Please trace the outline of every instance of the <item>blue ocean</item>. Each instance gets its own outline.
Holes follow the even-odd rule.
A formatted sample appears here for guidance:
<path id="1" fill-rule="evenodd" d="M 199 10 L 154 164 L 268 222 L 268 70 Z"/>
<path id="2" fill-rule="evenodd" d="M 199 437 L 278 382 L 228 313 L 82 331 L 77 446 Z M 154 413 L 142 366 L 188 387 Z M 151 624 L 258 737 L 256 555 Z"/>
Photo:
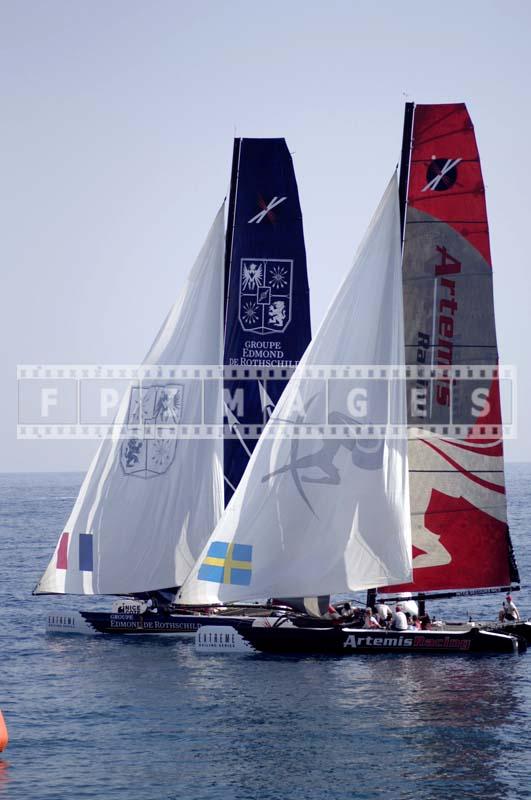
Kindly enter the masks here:
<path id="1" fill-rule="evenodd" d="M 462 656 L 388 655 L 341 658 L 276 658 L 259 655 L 232 656 L 196 655 L 192 640 L 165 638 L 47 636 L 44 631 L 47 612 L 92 606 L 109 607 L 109 601 L 53 597 L 32 597 L 31 592 L 50 557 L 83 479 L 79 474 L 0 475 L 1 518 L 0 605 L 2 614 L 0 704 L 10 732 L 10 744 L 0 759 L 0 797 L 21 800 L 173 800 L 178 798 L 238 800 L 309 800 L 356 798 L 531 798 L 531 651 L 522 656 Z M 511 530 L 524 588 L 515 599 L 525 617 L 531 614 L 531 541 L 531 465 L 508 465 L 507 475 Z M 433 603 L 428 610 L 454 620 L 472 613 L 478 618 L 493 619 L 503 598 L 497 596 Z"/>

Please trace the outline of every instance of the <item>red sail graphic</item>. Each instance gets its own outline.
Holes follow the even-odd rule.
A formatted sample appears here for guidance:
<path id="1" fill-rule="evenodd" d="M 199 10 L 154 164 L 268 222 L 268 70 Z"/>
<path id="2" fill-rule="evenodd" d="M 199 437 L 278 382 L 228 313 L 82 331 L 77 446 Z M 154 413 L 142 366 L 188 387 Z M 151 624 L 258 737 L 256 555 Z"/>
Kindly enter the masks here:
<path id="1" fill-rule="evenodd" d="M 452 554 L 452 559 L 448 564 L 433 568 L 420 569 L 415 572 L 415 581 L 411 584 L 387 588 L 386 591 L 424 591 L 444 589 L 450 587 L 464 589 L 508 585 L 511 579 L 507 554 L 507 526 L 484 511 L 477 508 L 461 497 L 453 498 L 433 489 L 429 505 L 425 515 L 425 524 L 432 533 L 440 537 L 440 543 Z M 456 574 L 459 578 L 459 587 L 454 586 Z M 414 555 L 423 553 L 414 547 Z"/>
<path id="2" fill-rule="evenodd" d="M 496 365 L 498 361 L 493 301 L 491 256 L 483 179 L 472 122 L 464 104 L 415 106 L 414 116 L 404 246 L 403 271 L 406 359 L 408 365 Z M 503 587 L 518 579 L 507 526 L 500 402 L 498 380 L 490 375 L 483 380 L 459 381 L 441 378 L 417 382 L 415 388 L 421 402 L 409 407 L 409 424 L 412 431 L 409 453 L 414 578 L 411 584 L 384 588 L 384 592 L 406 591 L 419 592 Z M 416 425 L 462 424 L 470 432 L 464 437 L 413 435 Z M 484 401 L 480 418 L 473 400 L 475 390 Z M 481 426 L 492 425 L 489 436 L 481 435 Z"/>
<path id="3" fill-rule="evenodd" d="M 413 145 L 409 176 L 408 205 L 448 224 L 480 252 L 487 263 L 491 266 L 490 247 L 484 188 L 478 151 L 473 126 L 465 104 L 449 104 L 445 105 L 416 105 L 415 110 L 413 137 Z"/>

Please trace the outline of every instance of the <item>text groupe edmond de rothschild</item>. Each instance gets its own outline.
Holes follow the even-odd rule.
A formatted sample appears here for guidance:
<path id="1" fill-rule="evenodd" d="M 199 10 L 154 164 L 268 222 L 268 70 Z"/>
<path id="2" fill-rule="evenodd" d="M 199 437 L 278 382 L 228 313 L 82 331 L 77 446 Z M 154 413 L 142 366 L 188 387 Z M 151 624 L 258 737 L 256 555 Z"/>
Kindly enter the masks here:
<path id="1" fill-rule="evenodd" d="M 259 366 L 263 365 L 288 366 L 296 365 L 299 362 L 293 361 L 284 361 L 284 352 L 281 348 L 281 342 L 275 341 L 267 341 L 259 342 L 252 340 L 248 340 L 244 342 L 241 358 L 233 358 L 229 359 L 229 364 L 234 365 L 255 365 Z"/>

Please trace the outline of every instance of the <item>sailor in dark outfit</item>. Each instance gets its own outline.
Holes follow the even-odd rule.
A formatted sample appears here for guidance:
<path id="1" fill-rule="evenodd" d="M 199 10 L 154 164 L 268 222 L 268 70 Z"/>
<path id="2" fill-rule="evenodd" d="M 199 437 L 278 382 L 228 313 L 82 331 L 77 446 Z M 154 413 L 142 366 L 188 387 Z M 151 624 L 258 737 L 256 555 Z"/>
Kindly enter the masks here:
<path id="1" fill-rule="evenodd" d="M 341 616 L 345 619 L 350 619 L 352 618 L 354 614 L 354 610 L 349 602 L 345 602 L 341 610 Z"/>

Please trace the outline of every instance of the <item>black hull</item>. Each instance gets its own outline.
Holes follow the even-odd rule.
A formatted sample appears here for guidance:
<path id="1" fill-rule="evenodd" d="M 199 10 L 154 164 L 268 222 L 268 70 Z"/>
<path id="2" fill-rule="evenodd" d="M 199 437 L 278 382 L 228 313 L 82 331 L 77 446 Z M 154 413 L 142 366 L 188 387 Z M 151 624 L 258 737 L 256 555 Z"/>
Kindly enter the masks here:
<path id="1" fill-rule="evenodd" d="M 242 623 L 238 628 L 238 633 L 256 649 L 262 652 L 277 654 L 332 655 L 337 656 L 363 654 L 397 653 L 438 655 L 445 654 L 469 654 L 473 653 L 496 654 L 524 652 L 528 646 L 525 641 L 514 636 L 476 629 L 455 632 L 445 631 L 413 631 L 369 630 L 340 627 L 316 628 L 304 628 L 292 626 L 276 627 L 262 627 L 252 626 L 248 623 Z"/>
<path id="2" fill-rule="evenodd" d="M 202 625 L 215 626 L 237 624 L 241 621 L 242 617 L 235 617 L 201 614 L 172 614 L 164 612 L 137 614 L 132 614 L 101 612 L 87 612 L 83 611 L 79 613 L 95 632 L 113 635 L 144 635 L 149 634 L 172 635 L 194 635 Z"/>
<path id="3" fill-rule="evenodd" d="M 505 623 L 498 625 L 494 625 L 488 628 L 490 630 L 497 633 L 501 633 L 513 635 L 523 639 L 529 646 L 531 643 L 531 621 L 518 621 L 520 622 L 509 623 Z"/>

